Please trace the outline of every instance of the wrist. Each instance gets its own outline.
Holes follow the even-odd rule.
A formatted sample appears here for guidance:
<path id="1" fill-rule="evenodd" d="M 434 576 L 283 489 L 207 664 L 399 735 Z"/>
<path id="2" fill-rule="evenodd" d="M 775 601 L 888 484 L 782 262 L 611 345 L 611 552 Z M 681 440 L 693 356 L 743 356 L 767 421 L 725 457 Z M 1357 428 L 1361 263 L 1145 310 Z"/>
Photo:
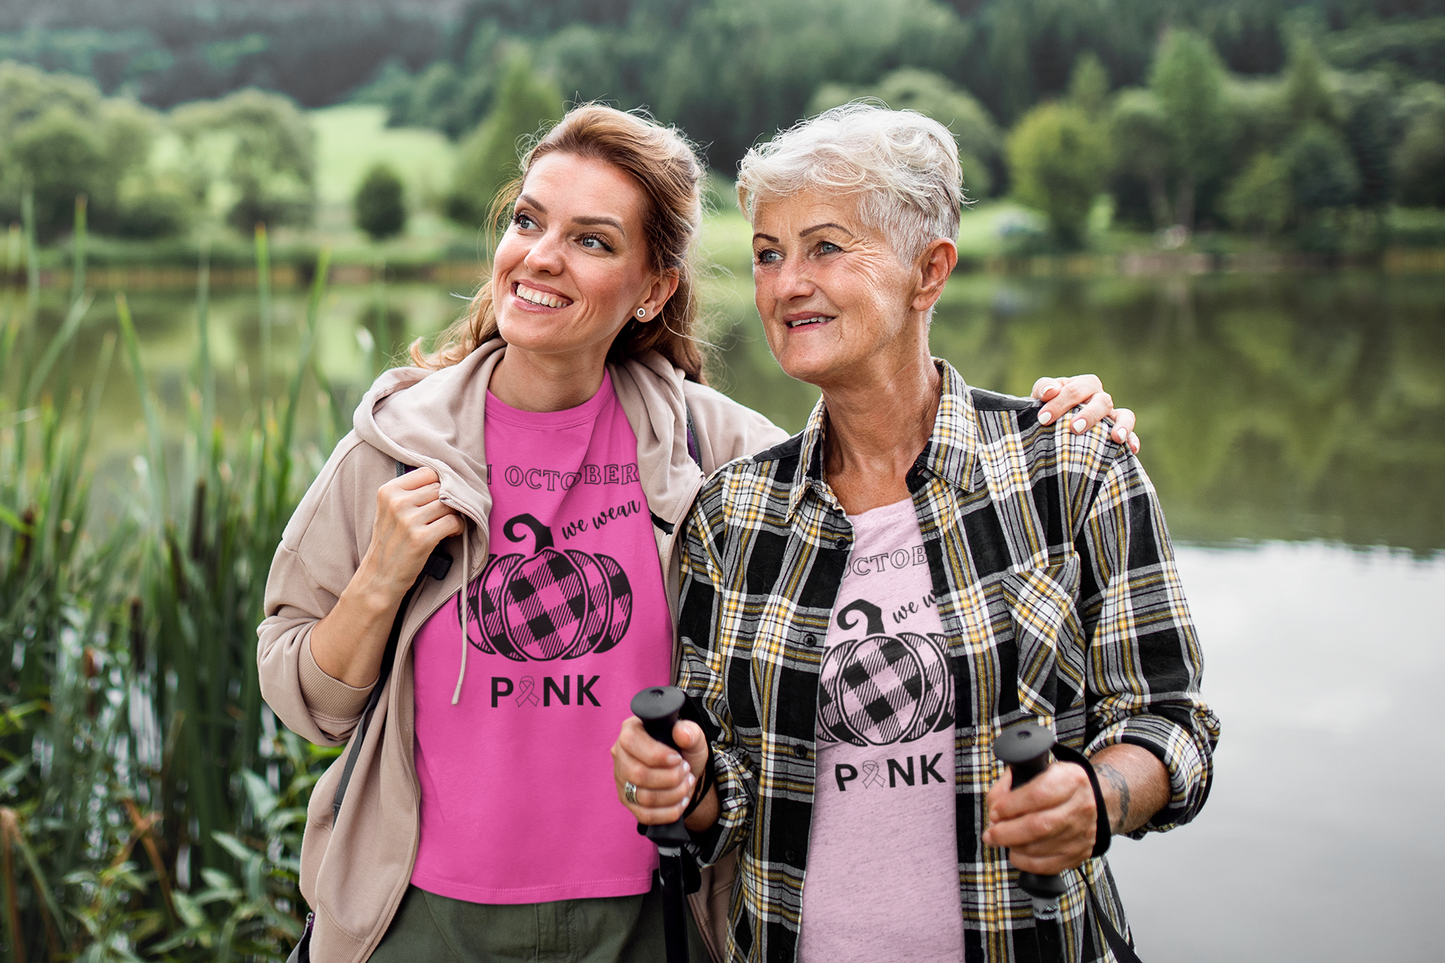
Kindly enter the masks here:
<path id="1" fill-rule="evenodd" d="M 363 559 L 356 573 L 344 589 L 338 603 L 344 600 L 348 607 L 368 621 L 382 620 L 390 621 L 400 600 L 404 596 L 411 583 L 399 584 L 376 564 L 369 552 Z"/>
<path id="2" fill-rule="evenodd" d="M 1061 744 L 1055 744 L 1053 751 L 1056 758 L 1063 762 L 1077 765 L 1083 769 L 1091 788 L 1096 808 L 1096 835 L 1090 858 L 1094 858 L 1104 855 L 1110 847 L 1113 822 L 1099 777 L 1092 762 L 1081 753 Z"/>

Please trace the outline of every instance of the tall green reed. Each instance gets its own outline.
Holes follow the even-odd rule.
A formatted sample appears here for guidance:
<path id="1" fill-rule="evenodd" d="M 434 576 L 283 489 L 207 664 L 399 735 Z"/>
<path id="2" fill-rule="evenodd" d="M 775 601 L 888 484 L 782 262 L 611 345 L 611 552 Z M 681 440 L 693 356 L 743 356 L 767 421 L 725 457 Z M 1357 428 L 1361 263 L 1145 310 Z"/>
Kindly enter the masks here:
<path id="1" fill-rule="evenodd" d="M 283 398 L 268 396 L 268 356 L 259 379 L 262 403 L 249 422 L 229 429 L 217 422 L 209 320 L 209 274 L 203 253 L 196 292 L 197 354 L 184 434 L 177 440 L 164 433 L 161 403 L 151 389 L 128 301 L 117 296 L 118 340 L 144 415 L 145 448 L 135 461 L 142 488 L 101 538 L 87 524 L 90 476 L 85 454 L 117 338 L 107 334 L 95 380 L 86 391 L 69 391 L 66 362 L 92 302 L 85 289 L 85 207 L 77 202 L 71 306 L 42 349 L 33 223 L 27 204 L 23 234 L 28 284 L 23 312 L 9 290 L 0 343 L 0 555 L 0 958 L 15 962 L 39 959 L 280 959 L 300 929 L 297 857 L 306 791 L 333 751 L 315 750 L 280 728 L 259 699 L 254 638 L 270 559 L 310 473 L 297 459 L 297 412 L 307 379 L 322 374 L 311 358 L 326 287 L 327 255 L 323 251 L 308 300 L 302 343 Z M 270 325 L 268 250 L 264 229 L 257 231 L 258 294 L 264 326 Z M 337 392 L 322 380 L 329 401 Z"/>

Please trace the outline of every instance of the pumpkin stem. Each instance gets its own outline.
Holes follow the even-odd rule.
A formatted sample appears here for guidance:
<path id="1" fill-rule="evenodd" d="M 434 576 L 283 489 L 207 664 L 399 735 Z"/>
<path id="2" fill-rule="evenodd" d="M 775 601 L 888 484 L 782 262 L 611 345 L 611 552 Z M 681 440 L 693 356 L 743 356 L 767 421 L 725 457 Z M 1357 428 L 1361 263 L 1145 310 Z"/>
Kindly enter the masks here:
<path id="1" fill-rule="evenodd" d="M 867 621 L 867 630 L 870 635 L 881 635 L 886 633 L 881 608 L 868 601 L 861 599 L 851 603 L 840 610 L 837 617 L 838 625 L 844 629 L 850 629 L 857 623 L 848 617 L 850 613 L 856 610 L 864 615 Z"/>
<path id="2" fill-rule="evenodd" d="M 531 530 L 535 541 L 535 554 L 554 546 L 554 540 L 549 528 L 530 514 L 523 513 L 508 520 L 503 529 L 504 535 L 513 542 L 521 542 L 526 536 L 515 533 L 519 523 Z"/>

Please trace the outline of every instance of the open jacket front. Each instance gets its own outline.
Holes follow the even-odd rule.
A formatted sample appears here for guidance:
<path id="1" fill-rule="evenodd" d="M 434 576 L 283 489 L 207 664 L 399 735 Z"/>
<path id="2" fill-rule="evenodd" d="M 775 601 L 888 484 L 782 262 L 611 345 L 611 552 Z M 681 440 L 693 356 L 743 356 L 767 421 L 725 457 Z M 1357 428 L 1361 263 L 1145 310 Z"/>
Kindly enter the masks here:
<path id="1" fill-rule="evenodd" d="M 1145 830 L 1166 830 L 1192 819 L 1208 795 L 1218 723 L 1199 695 L 1202 660 L 1154 490 L 1136 459 L 1100 425 L 1085 435 L 1038 423 L 1036 403 L 970 389 L 952 366 L 940 361 L 942 398 L 930 440 L 910 471 L 908 481 L 953 674 L 958 882 L 968 960 L 1013 963 L 1036 959 L 1032 907 L 1003 851 L 982 845 L 988 790 L 1004 771 L 990 747 L 1004 727 L 1030 717 L 1055 730 L 1060 742 L 1088 754 L 1113 743 L 1134 743 L 1156 754 L 1169 772 L 1171 799 Z M 818 686 L 824 639 L 850 557 L 853 528 L 822 474 L 826 408 L 820 400 L 804 432 L 777 447 L 724 468 L 705 484 L 688 524 L 680 624 L 683 646 L 682 685 L 702 700 L 712 741 L 722 814 L 717 826 L 695 840 L 705 862 L 737 849 L 740 883 L 729 926 L 731 960 L 793 962 L 798 942 L 815 781 Z M 1122 932 L 1124 919 L 1102 856 L 1065 875 L 1069 889 L 1060 902 L 1069 962 L 1113 959 L 1085 912 L 1088 885 Z"/>
<path id="2" fill-rule="evenodd" d="M 330 611 L 359 566 L 371 539 L 378 487 L 395 476 L 397 463 L 434 468 L 441 480 L 441 500 L 464 517 L 467 533 L 442 543 L 455 562 L 444 580 L 425 579 L 405 614 L 394 666 L 366 735 L 335 826 L 331 806 L 345 756 L 321 778 L 311 795 L 301 858 L 301 892 L 316 915 L 311 957 L 319 963 L 356 963 L 368 957 L 385 932 L 410 881 L 418 844 L 420 791 L 414 764 L 414 712 L 411 643 L 420 626 L 484 568 L 488 553 L 490 496 L 486 486 L 483 426 L 487 384 L 506 347 L 500 340 L 480 346 L 459 364 L 436 372 L 403 367 L 383 373 L 357 409 L 353 430 L 338 445 L 287 525 L 267 581 L 264 621 L 259 628 L 258 664 L 263 697 L 284 724 L 317 745 L 346 743 L 357 726 L 371 689 L 352 687 L 321 672 L 309 648 L 312 628 Z M 654 535 L 674 617 L 679 576 L 680 528 L 706 471 L 777 442 L 784 434 L 764 418 L 708 388 L 689 382 L 660 355 L 609 366 L 614 389 L 637 438 L 640 480 L 654 520 Z M 726 895 L 705 890 L 694 902 L 705 937 L 709 935 L 705 902 L 716 906 Z M 692 416 L 702 467 L 688 454 L 688 412 Z"/>

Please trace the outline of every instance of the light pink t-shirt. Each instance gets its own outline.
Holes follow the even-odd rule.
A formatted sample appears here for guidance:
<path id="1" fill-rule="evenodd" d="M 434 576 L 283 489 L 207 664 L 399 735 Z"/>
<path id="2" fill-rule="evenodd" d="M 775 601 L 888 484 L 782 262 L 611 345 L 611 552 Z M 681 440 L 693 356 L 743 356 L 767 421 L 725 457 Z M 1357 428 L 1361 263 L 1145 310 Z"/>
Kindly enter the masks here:
<path id="1" fill-rule="evenodd" d="M 946 642 L 934 603 L 922 538 L 911 499 L 850 517 L 856 537 L 828 633 L 819 684 L 816 781 L 804 888 L 798 960 L 802 963 L 873 963 L 880 960 L 959 961 L 965 956 L 957 861 L 954 777 L 954 695 Z"/>
<path id="2" fill-rule="evenodd" d="M 411 882 L 429 892 L 478 903 L 520 903 L 639 894 L 649 890 L 657 853 L 616 798 L 609 751 L 636 691 L 669 681 L 673 632 L 650 514 L 638 477 L 636 439 L 608 378 L 593 399 L 574 409 L 548 413 L 520 412 L 488 395 L 484 424 L 489 488 L 494 500 L 489 519 L 491 553 L 485 569 L 470 585 L 469 655 L 459 703 L 451 704 L 461 661 L 460 607 L 455 596 L 427 621 L 415 640 L 416 767 L 421 787 L 420 842 Z"/>

